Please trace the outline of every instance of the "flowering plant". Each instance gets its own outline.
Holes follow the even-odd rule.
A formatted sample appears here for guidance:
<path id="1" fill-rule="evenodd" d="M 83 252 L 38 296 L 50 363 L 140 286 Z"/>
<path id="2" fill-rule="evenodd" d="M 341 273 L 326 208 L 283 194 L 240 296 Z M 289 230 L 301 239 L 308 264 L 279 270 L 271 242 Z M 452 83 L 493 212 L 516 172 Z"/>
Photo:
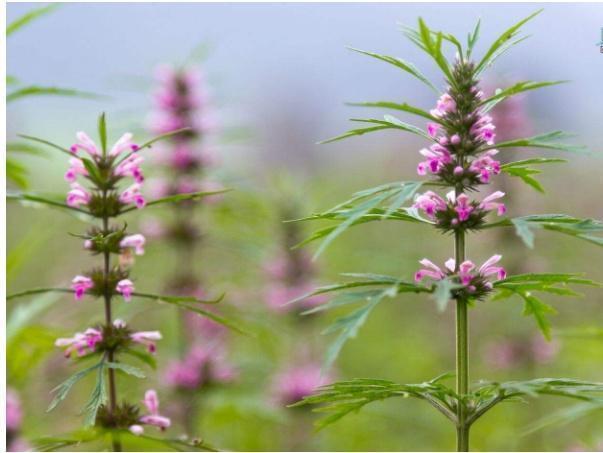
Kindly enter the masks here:
<path id="1" fill-rule="evenodd" d="M 77 142 L 68 149 L 41 139 L 28 136 L 23 137 L 52 147 L 69 155 L 69 167 L 64 177 L 71 187 L 64 202 L 32 194 L 17 193 L 9 194 L 9 199 L 47 204 L 92 219 L 93 223 L 85 234 L 73 234 L 83 240 L 83 248 L 93 255 L 102 257 L 101 266 L 74 276 L 70 288 L 39 288 L 11 295 L 8 299 L 46 292 L 72 293 L 76 302 L 86 298 L 103 299 L 104 321 L 68 337 L 56 339 L 56 346 L 62 348 L 66 357 L 96 356 L 98 360 L 92 365 L 76 373 L 54 389 L 55 396 L 48 409 L 53 410 L 66 398 L 75 384 L 93 372 L 96 376 L 96 384 L 83 410 L 86 414 L 84 425 L 97 428 L 75 438 L 74 443 L 96 440 L 108 433 L 114 452 L 122 449 L 122 440 L 131 435 L 144 436 L 144 425 L 154 426 L 163 431 L 171 425 L 170 419 L 160 414 L 158 396 L 154 390 L 147 390 L 143 401 L 147 414 L 141 415 L 138 405 L 118 401 L 117 371 L 139 378 L 144 378 L 146 373 L 122 360 L 125 355 L 137 357 L 152 365 L 157 341 L 163 338 L 159 331 L 134 331 L 123 320 L 113 319 L 113 305 L 118 297 L 128 303 L 134 299 L 151 300 L 171 304 L 188 311 L 209 318 L 214 322 L 236 328 L 232 322 L 201 306 L 219 302 L 223 297 L 212 300 L 204 300 L 190 296 L 164 296 L 137 291 L 131 273 L 135 255 L 144 255 L 145 237 L 140 234 L 128 234 L 126 223 L 119 225 L 111 222 L 123 215 L 149 206 L 178 201 L 199 199 L 216 192 L 195 192 L 170 196 L 147 202 L 141 190 L 144 179 L 141 164 L 144 160 L 142 152 L 159 140 L 184 131 L 182 129 L 159 136 L 141 145 L 135 144 L 131 133 L 123 134 L 112 147 L 108 148 L 106 121 L 103 113 L 98 122 L 99 146 L 84 132 L 77 132 Z M 184 443 L 191 448 L 206 449 L 203 443 Z M 77 183 L 78 179 L 86 182 L 87 186 Z M 44 441 L 51 444 L 56 441 L 51 438 Z M 147 350 L 135 349 L 140 345 Z M 169 445 L 171 440 L 161 440 Z M 111 259 L 118 256 L 117 262 Z"/>
<path id="2" fill-rule="evenodd" d="M 475 198 L 472 193 L 487 188 L 495 176 L 503 173 L 519 178 L 537 190 L 541 187 L 532 175 L 539 172 L 531 166 L 560 161 L 559 159 L 535 158 L 502 164 L 496 159 L 499 152 L 512 148 L 531 148 L 577 152 L 581 147 L 560 142 L 567 135 L 559 131 L 527 138 L 496 142 L 496 127 L 489 113 L 494 106 L 519 93 L 556 84 L 561 82 L 519 82 L 486 98 L 480 87 L 480 76 L 500 56 L 523 39 L 517 37 L 520 29 L 535 13 L 506 30 L 488 49 L 481 59 L 473 60 L 473 54 L 480 30 L 479 21 L 464 46 L 454 35 L 433 31 L 420 18 L 417 30 L 406 28 L 404 34 L 431 58 L 442 71 L 447 86 L 443 94 L 413 65 L 399 58 L 353 49 L 361 53 L 386 62 L 414 76 L 436 92 L 439 98 L 434 109 L 427 111 L 405 103 L 385 102 L 368 102 L 356 105 L 386 108 L 415 115 L 427 121 L 425 129 L 405 122 L 391 115 L 386 115 L 381 119 L 353 119 L 367 127 L 351 130 L 327 142 L 389 129 L 401 130 L 423 137 L 431 144 L 418 152 L 425 158 L 417 166 L 418 175 L 431 177 L 428 181 L 395 182 L 358 192 L 350 199 L 329 210 L 301 220 L 327 219 L 338 223 L 317 231 L 304 242 L 325 238 L 315 255 L 320 254 L 341 233 L 352 226 L 379 220 L 394 220 L 429 225 L 454 237 L 454 256 L 441 267 L 424 258 L 413 282 L 386 275 L 350 274 L 354 281 L 320 288 L 298 299 L 332 293 L 336 295 L 322 309 L 331 309 L 365 302 L 362 306 L 336 320 L 328 332 L 340 332 L 327 353 L 325 365 L 330 366 L 347 340 L 354 337 L 373 309 L 383 300 L 404 293 L 430 293 L 442 311 L 450 301 L 454 302 L 456 313 L 456 373 L 442 375 L 421 384 L 402 384 L 380 379 L 355 379 L 325 386 L 295 405 L 321 404 L 320 411 L 329 414 L 318 423 L 321 428 L 373 401 L 399 396 L 425 400 L 450 420 L 457 430 L 457 451 L 468 451 L 470 426 L 499 402 L 543 394 L 563 396 L 585 400 L 596 400 L 603 392 L 603 384 L 570 379 L 548 378 L 500 383 L 484 382 L 469 387 L 468 332 L 468 310 L 476 301 L 517 297 L 524 302 L 524 315 L 533 316 L 543 335 L 550 340 L 550 322 L 547 316 L 555 310 L 534 293 L 570 296 L 578 294 L 569 285 L 601 286 L 579 274 L 550 273 L 540 274 L 533 273 L 509 276 L 499 264 L 502 255 L 495 254 L 479 267 L 466 258 L 466 240 L 469 232 L 498 227 L 514 226 L 518 234 L 528 246 L 533 247 L 534 229 L 541 228 L 576 237 L 603 246 L 603 239 L 595 233 L 603 231 L 603 222 L 557 214 L 533 215 L 488 222 L 488 215 L 493 211 L 499 216 L 505 216 L 504 193 L 498 191 Z M 445 42 L 456 48 L 456 58 L 451 63 L 442 51 Z M 456 375 L 456 389 L 449 388 L 443 381 Z M 434 188 L 421 194 L 417 194 L 422 187 Z M 444 189 L 448 194 L 443 198 L 436 189 Z M 412 207 L 402 206 L 414 197 Z"/>

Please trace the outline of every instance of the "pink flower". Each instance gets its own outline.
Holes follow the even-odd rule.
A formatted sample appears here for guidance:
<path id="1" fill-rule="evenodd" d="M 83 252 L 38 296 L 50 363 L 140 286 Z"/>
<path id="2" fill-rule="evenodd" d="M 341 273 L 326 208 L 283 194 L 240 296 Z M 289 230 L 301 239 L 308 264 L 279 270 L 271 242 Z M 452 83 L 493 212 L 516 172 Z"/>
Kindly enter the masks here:
<path id="1" fill-rule="evenodd" d="M 70 149 L 73 153 L 77 153 L 78 149 L 82 149 L 86 151 L 90 155 L 93 157 L 100 156 L 100 152 L 94 141 L 85 133 L 85 132 L 81 131 L 76 133 L 76 137 L 78 141 L 76 144 L 72 145 Z"/>
<path id="2" fill-rule="evenodd" d="M 64 179 L 68 182 L 73 183 L 76 181 L 77 175 L 88 175 L 88 172 L 85 167 L 83 163 L 78 157 L 73 157 L 69 159 L 70 166 L 66 173 L 65 172 Z"/>
<path id="3" fill-rule="evenodd" d="M 281 371 L 275 378 L 273 384 L 273 392 L 276 399 L 279 404 L 286 405 L 292 404 L 310 395 L 319 387 L 326 384 L 331 378 L 321 375 L 321 367 L 317 364 L 309 363 L 292 367 Z"/>
<path id="4" fill-rule="evenodd" d="M 435 138 L 441 126 L 437 123 L 435 123 L 431 122 L 427 124 L 427 130 L 429 135 L 433 138 Z"/>
<path id="5" fill-rule="evenodd" d="M 476 265 L 471 261 L 467 260 L 461 263 L 458 270 L 458 276 L 461 284 L 467 287 L 470 293 L 476 289 L 472 284 L 475 278 L 485 279 L 487 276 L 496 275 L 497 280 L 505 279 L 506 275 L 504 268 L 495 265 L 501 259 L 501 255 L 493 255 L 475 272 Z M 427 259 L 420 260 L 420 263 L 424 268 L 415 273 L 415 281 L 419 283 L 423 278 L 428 277 L 434 280 L 440 280 L 448 276 L 452 276 L 456 274 L 455 259 L 451 258 L 445 262 L 445 267 L 448 272 L 445 272 L 439 267 Z M 492 285 L 489 281 L 484 284 L 486 289 L 492 289 Z"/>
<path id="6" fill-rule="evenodd" d="M 472 125 L 470 132 L 475 136 L 482 139 L 489 145 L 495 144 L 494 143 L 495 134 L 494 131 L 496 128 L 492 122 L 492 117 L 488 115 L 483 115 L 485 116 L 480 116 L 478 120 Z"/>
<path id="7" fill-rule="evenodd" d="M 133 177 L 136 182 L 140 184 L 144 181 L 144 177 L 141 169 L 140 168 L 141 163 L 144 161 L 144 158 L 138 154 L 133 153 L 124 160 L 116 167 L 115 172 L 116 176 L 129 176 Z"/>
<path id="8" fill-rule="evenodd" d="M 447 113 L 456 111 L 456 104 L 454 100 L 448 93 L 444 93 L 437 101 L 436 108 L 431 110 L 430 113 L 433 117 L 440 118 L 447 114 Z"/>
<path id="9" fill-rule="evenodd" d="M 454 209 L 458 216 L 458 221 L 463 222 L 469 219 L 469 217 L 475 208 L 471 204 L 467 195 L 463 193 L 456 197 L 454 189 L 447 194 L 447 199 L 454 205 Z"/>
<path id="10" fill-rule="evenodd" d="M 55 346 L 63 348 L 66 348 L 64 353 L 65 357 L 69 358 L 75 350 L 78 356 L 82 356 L 95 351 L 96 344 L 103 340 L 103 336 L 100 330 L 93 328 L 88 328 L 84 333 L 76 333 L 72 338 L 58 338 L 55 342 Z"/>
<path id="11" fill-rule="evenodd" d="M 479 205 L 480 208 L 486 210 L 497 210 L 497 213 L 499 216 L 504 214 L 506 212 L 506 208 L 504 204 L 499 202 L 493 201 L 503 197 L 505 193 L 501 191 L 496 191 L 482 200 L 482 201 Z"/>
<path id="12" fill-rule="evenodd" d="M 146 201 L 144 197 L 140 193 L 140 183 L 135 183 L 121 193 L 119 197 L 119 201 L 124 204 L 135 204 L 138 209 L 142 208 L 146 205 Z"/>
<path id="13" fill-rule="evenodd" d="M 445 211 L 447 208 L 447 202 L 436 193 L 432 191 L 428 191 L 416 197 L 415 202 L 412 206 L 424 211 L 427 216 L 432 220 L 434 220 L 436 212 L 441 211 Z"/>
<path id="14" fill-rule="evenodd" d="M 152 425 L 158 427 L 162 432 L 172 424 L 170 419 L 159 414 L 159 402 L 157 394 L 155 390 L 147 390 L 143 402 L 149 413 L 140 417 L 138 421 L 142 424 Z M 144 428 L 141 425 L 135 424 L 130 426 L 129 430 L 136 435 L 140 435 L 144 432 Z"/>
<path id="15" fill-rule="evenodd" d="M 158 331 L 141 331 L 130 334 L 130 338 L 135 342 L 147 346 L 148 351 L 153 354 L 156 352 L 156 346 L 155 341 L 162 339 L 162 334 Z"/>
<path id="16" fill-rule="evenodd" d="M 90 201 L 92 197 L 90 193 L 82 186 L 76 182 L 71 183 L 71 190 L 68 192 L 66 201 L 69 206 L 73 207 L 77 207 L 81 205 L 87 205 Z"/>
<path id="17" fill-rule="evenodd" d="M 439 173 L 443 166 L 452 162 L 452 158 L 448 149 L 439 144 L 434 144 L 428 149 L 423 147 L 419 152 L 428 159 L 418 164 L 417 171 L 418 175 L 426 175 L 428 169 L 434 174 Z"/>
<path id="18" fill-rule="evenodd" d="M 484 153 L 472 161 L 469 168 L 473 172 L 479 174 L 480 180 L 484 184 L 489 182 L 491 175 L 497 175 L 501 172 L 500 162 L 493 159 L 492 157 L 498 153 L 498 150 L 493 149 Z"/>
<path id="19" fill-rule="evenodd" d="M 425 268 L 416 272 L 414 278 L 416 282 L 420 282 L 424 277 L 429 277 L 435 280 L 440 280 L 446 277 L 446 274 L 436 265 L 428 259 L 424 258 L 418 262 Z"/>
<path id="20" fill-rule="evenodd" d="M 130 235 L 124 237 L 120 242 L 120 248 L 133 248 L 137 255 L 144 255 L 144 246 L 146 241 L 145 237 L 141 234 L 136 234 Z"/>
<path id="21" fill-rule="evenodd" d="M 134 286 L 132 282 L 128 279 L 122 279 L 117 283 L 116 287 L 116 291 L 121 294 L 126 302 L 130 302 L 131 301 L 131 297 L 134 290 Z"/>
<path id="22" fill-rule="evenodd" d="M 496 274 L 498 280 L 502 280 L 506 277 L 506 273 L 505 269 L 499 266 L 494 265 L 499 262 L 502 257 L 501 255 L 494 255 L 488 259 L 479 269 L 479 274 L 484 277 Z"/>
<path id="23" fill-rule="evenodd" d="M 123 134 L 113 146 L 109 152 L 109 156 L 113 157 L 117 156 L 126 150 L 130 151 L 131 150 L 137 150 L 139 146 L 132 142 L 132 134 L 128 132 Z"/>
<path id="24" fill-rule="evenodd" d="M 94 287 L 93 281 L 89 278 L 81 275 L 77 275 L 72 281 L 71 287 L 74 291 L 74 296 L 77 301 L 81 300 L 86 291 Z"/>
<path id="25" fill-rule="evenodd" d="M 7 387 L 6 396 L 6 426 L 7 430 L 16 431 L 20 429 L 22 422 L 23 416 L 20 399 L 16 391 L 15 391 Z"/>

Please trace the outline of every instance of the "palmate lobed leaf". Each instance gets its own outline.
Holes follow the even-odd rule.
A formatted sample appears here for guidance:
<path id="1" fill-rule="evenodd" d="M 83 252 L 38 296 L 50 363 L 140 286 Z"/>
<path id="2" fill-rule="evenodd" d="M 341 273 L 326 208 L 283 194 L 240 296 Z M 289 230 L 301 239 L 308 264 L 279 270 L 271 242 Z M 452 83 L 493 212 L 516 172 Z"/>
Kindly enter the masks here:
<path id="1" fill-rule="evenodd" d="M 541 174 L 541 170 L 530 168 L 529 165 L 545 164 L 550 163 L 564 163 L 568 160 L 555 158 L 535 158 L 533 159 L 527 159 L 508 163 L 501 166 L 501 170 L 511 176 L 515 176 L 520 178 L 527 184 L 543 194 L 544 190 L 540 183 L 530 175 Z"/>
<path id="2" fill-rule="evenodd" d="M 426 382 L 418 384 L 398 384 L 391 381 L 380 379 L 366 379 L 359 378 L 348 381 L 337 382 L 320 387 L 315 394 L 305 398 L 290 407 L 296 407 L 306 405 L 320 405 L 313 411 L 328 414 L 316 422 L 317 429 L 321 429 L 335 422 L 350 413 L 359 411 L 363 407 L 370 403 L 394 397 L 400 397 L 405 398 L 412 397 L 425 400 L 433 405 L 451 420 L 455 421 L 454 408 L 455 400 L 459 400 L 455 392 L 439 382 L 450 375 L 446 374 Z"/>
<path id="3" fill-rule="evenodd" d="M 563 296 L 576 296 L 580 294 L 565 286 L 570 285 L 580 285 L 597 287 L 601 287 L 602 285 L 592 280 L 584 278 L 579 274 L 564 274 L 558 273 L 532 274 L 515 275 L 493 283 L 494 289 L 499 290 L 494 299 L 504 299 L 515 295 L 521 298 L 524 303 L 523 316 L 533 316 L 539 329 L 547 340 L 551 340 L 551 324 L 548 316 L 556 313 L 555 309 L 533 294 L 535 292 L 541 292 L 550 293 Z"/>
<path id="4" fill-rule="evenodd" d="M 594 235 L 594 233 L 603 233 L 603 221 L 590 218 L 583 219 L 563 214 L 538 214 L 508 219 L 486 225 L 484 228 L 503 227 L 513 226 L 519 236 L 528 247 L 533 248 L 534 244 L 534 229 L 541 229 L 553 231 L 575 237 L 603 247 L 603 237 Z"/>
<path id="5" fill-rule="evenodd" d="M 399 220 L 422 221 L 428 222 L 420 217 L 416 212 L 401 208 L 404 203 L 411 199 L 423 184 L 422 182 L 396 182 L 382 185 L 355 193 L 352 198 L 324 212 L 300 219 L 295 221 L 316 220 L 323 219 L 340 221 L 338 225 L 321 229 L 317 231 L 310 237 L 295 246 L 299 247 L 317 239 L 324 239 L 313 258 L 318 257 L 338 236 L 352 226 L 364 223 L 368 221 L 390 218 L 395 218 Z"/>
<path id="6" fill-rule="evenodd" d="M 386 297 L 392 298 L 402 293 L 409 292 L 419 293 L 423 292 L 432 293 L 432 289 L 404 281 L 395 277 L 373 274 L 349 274 L 345 276 L 364 279 L 361 280 L 321 287 L 290 302 L 294 303 L 316 295 L 338 293 L 328 302 L 308 310 L 302 314 L 309 314 L 355 304 L 363 304 L 350 312 L 336 319 L 329 327 L 323 331 L 323 334 L 340 333 L 329 347 L 325 356 L 324 365 L 325 369 L 329 368 L 336 359 L 346 342 L 356 336 L 359 330 L 366 321 L 373 309 Z M 360 288 L 358 291 L 349 291 Z"/>

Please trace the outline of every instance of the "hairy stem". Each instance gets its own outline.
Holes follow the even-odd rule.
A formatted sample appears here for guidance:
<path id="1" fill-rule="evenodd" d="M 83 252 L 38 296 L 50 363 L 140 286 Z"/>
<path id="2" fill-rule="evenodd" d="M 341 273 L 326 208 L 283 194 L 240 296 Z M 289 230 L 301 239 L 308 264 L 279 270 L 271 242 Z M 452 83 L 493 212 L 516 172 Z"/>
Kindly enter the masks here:
<path id="1" fill-rule="evenodd" d="M 469 430 L 470 426 L 467 420 L 467 410 L 465 397 L 468 393 L 468 381 L 469 377 L 468 364 L 468 331 L 467 302 L 460 299 L 456 301 L 456 390 L 459 397 L 459 402 L 457 410 L 457 451 L 464 452 L 469 451 Z M 459 272 L 460 265 L 465 259 L 465 233 L 458 229 L 455 233 L 455 266 L 456 272 Z M 457 196 L 462 192 L 457 188 L 456 194 Z"/>

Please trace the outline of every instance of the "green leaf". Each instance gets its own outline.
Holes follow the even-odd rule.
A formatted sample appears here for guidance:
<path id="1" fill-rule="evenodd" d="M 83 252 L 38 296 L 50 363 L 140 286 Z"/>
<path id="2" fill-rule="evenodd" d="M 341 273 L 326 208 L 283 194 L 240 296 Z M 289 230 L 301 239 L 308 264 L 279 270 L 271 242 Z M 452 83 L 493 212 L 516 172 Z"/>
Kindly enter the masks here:
<path id="1" fill-rule="evenodd" d="M 6 296 L 6 301 L 27 296 L 37 294 L 52 292 L 73 293 L 73 289 L 63 288 L 34 288 L 36 289 L 31 289 L 11 294 Z"/>
<path id="2" fill-rule="evenodd" d="M 525 220 L 521 218 L 515 218 L 511 220 L 515 228 L 517 234 L 529 248 L 534 248 L 534 235 L 532 231 L 529 226 L 529 223 Z"/>
<path id="3" fill-rule="evenodd" d="M 97 94 L 68 88 L 54 87 L 49 87 L 33 85 L 17 89 L 7 94 L 6 99 L 7 102 L 11 102 L 25 97 L 38 96 L 57 96 L 74 97 L 90 99 L 99 99 L 104 97 Z"/>
<path id="4" fill-rule="evenodd" d="M 5 145 L 8 152 L 14 152 L 33 155 L 45 155 L 45 153 L 40 149 L 27 143 L 19 142 L 9 142 Z"/>
<path id="5" fill-rule="evenodd" d="M 238 324 L 231 320 L 221 316 L 211 311 L 205 310 L 191 304 L 216 304 L 223 300 L 224 294 L 219 297 L 219 298 L 211 300 L 203 300 L 192 297 L 180 296 L 168 296 L 144 293 L 134 292 L 131 294 L 134 296 L 172 304 L 180 308 L 199 314 L 242 334 L 247 335 L 249 333 L 237 325 Z"/>
<path id="6" fill-rule="evenodd" d="M 55 436 L 46 436 L 41 438 L 35 439 L 33 443 L 35 451 L 46 452 L 58 451 L 73 446 L 77 446 L 99 440 L 105 435 L 105 431 L 99 428 L 91 429 L 90 428 L 76 431 L 65 435 Z"/>
<path id="7" fill-rule="evenodd" d="M 25 328 L 35 319 L 56 302 L 60 298 L 54 294 L 46 294 L 46 295 L 36 298 L 30 302 L 20 304 L 11 311 L 6 324 L 6 339 L 8 343 L 21 331 Z"/>
<path id="8" fill-rule="evenodd" d="M 319 144 L 325 144 L 337 141 L 354 136 L 364 135 L 364 134 L 387 129 L 398 129 L 413 133 L 429 140 L 434 140 L 426 132 L 419 128 L 410 124 L 404 122 L 390 115 L 385 115 L 383 120 L 375 119 L 360 119 L 354 118 L 349 121 L 367 123 L 377 125 L 369 127 L 349 130 L 349 131 L 341 135 L 319 142 Z"/>
<path id="9" fill-rule="evenodd" d="M 104 373 L 104 366 L 108 364 L 101 360 L 100 365 L 97 370 L 97 377 L 96 384 L 90 397 L 83 410 L 86 414 L 84 421 L 84 426 L 89 427 L 94 426 L 96 419 L 97 413 L 101 406 L 105 404 L 107 400 L 107 394 Z"/>
<path id="10" fill-rule="evenodd" d="M 43 144 L 58 150 L 70 156 L 71 157 L 75 156 L 74 155 L 70 150 L 59 145 L 53 143 L 49 141 L 36 137 L 22 134 L 18 134 L 19 137 L 36 142 Z"/>
<path id="11" fill-rule="evenodd" d="M 372 107 L 391 109 L 405 112 L 413 114 L 424 118 L 429 120 L 433 122 L 440 123 L 439 119 L 434 117 L 428 112 L 419 108 L 410 105 L 406 103 L 401 104 L 393 102 L 383 101 L 376 102 L 371 102 L 349 103 L 346 104 L 353 106 Z"/>
<path id="12" fill-rule="evenodd" d="M 479 38 L 481 21 L 479 18 L 474 29 L 473 33 L 469 34 L 467 40 L 467 49 L 466 54 L 468 60 L 470 58 L 474 48 Z"/>
<path id="13" fill-rule="evenodd" d="M 138 368 L 131 365 L 119 362 L 106 362 L 105 365 L 106 367 L 122 371 L 128 374 L 138 378 L 144 379 L 146 376 L 142 370 Z"/>
<path id="14" fill-rule="evenodd" d="M 411 208 L 400 208 L 406 201 L 412 198 L 423 183 L 419 182 L 397 182 L 383 185 L 355 193 L 351 198 L 322 213 L 315 214 L 309 217 L 295 220 L 296 221 L 319 220 L 332 220 L 339 221 L 339 225 L 321 229 L 315 232 L 307 239 L 296 245 L 298 247 L 318 239 L 325 238 L 315 257 L 322 253 L 332 241 L 350 227 L 371 221 L 389 219 L 432 223 L 420 217 L 416 211 Z M 384 203 L 389 200 L 393 200 L 389 203 Z M 383 208 L 377 206 L 384 204 Z"/>
<path id="15" fill-rule="evenodd" d="M 476 67 L 475 71 L 477 75 L 484 69 L 491 64 L 494 58 L 496 58 L 498 52 L 504 45 L 509 43 L 515 37 L 522 26 L 527 22 L 542 12 L 542 8 L 526 18 L 520 21 L 505 31 L 490 47 L 480 62 Z"/>
<path id="16" fill-rule="evenodd" d="M 373 198 L 370 198 L 361 203 L 352 210 L 344 221 L 337 226 L 332 232 L 328 234 L 314 255 L 315 259 L 329 246 L 332 241 L 369 211 L 391 196 L 389 193 L 381 194 Z"/>
<path id="17" fill-rule="evenodd" d="M 150 367 L 155 370 L 157 367 L 157 361 L 153 355 L 143 351 L 136 349 L 127 348 L 122 350 L 122 353 L 132 356 L 140 360 L 146 364 Z"/>
<path id="18" fill-rule="evenodd" d="M 19 83 L 19 80 L 15 77 L 10 75 L 6 75 L 6 85 L 15 85 Z"/>
<path id="19" fill-rule="evenodd" d="M 506 226 L 515 226 L 517 232 L 527 246 L 532 247 L 534 235 L 532 229 L 542 229 L 557 232 L 578 238 L 603 247 L 603 237 L 593 235 L 593 233 L 599 233 L 603 232 L 603 222 L 595 219 L 582 219 L 562 214 L 542 214 L 540 215 L 532 215 L 509 219 L 487 225 L 486 228 Z"/>
<path id="20" fill-rule="evenodd" d="M 183 296 L 161 295 L 146 293 L 137 292 L 133 292 L 132 295 L 138 297 L 175 304 L 182 303 L 212 304 L 217 304 L 221 302 L 224 298 L 224 294 L 220 295 L 218 298 L 205 300 L 201 299 L 191 296 Z"/>
<path id="21" fill-rule="evenodd" d="M 74 374 L 61 384 L 53 389 L 51 392 L 56 394 L 54 398 L 48 407 L 47 412 L 51 411 L 59 405 L 67 396 L 70 391 L 74 385 L 86 376 L 91 372 L 100 369 L 102 373 L 104 359 L 101 359 L 99 362 L 85 369 Z"/>
<path id="22" fill-rule="evenodd" d="M 196 201 L 208 196 L 220 194 L 228 192 L 233 189 L 222 189 L 220 190 L 210 191 L 189 193 L 183 194 L 178 194 L 153 200 L 148 202 L 145 207 L 148 207 L 168 203 L 176 203 L 184 201 Z M 124 213 L 136 210 L 136 207 L 128 207 L 130 208 L 123 209 L 120 213 Z"/>
<path id="23" fill-rule="evenodd" d="M 449 278 L 445 278 L 435 282 L 432 296 L 436 303 L 437 308 L 440 312 L 444 312 L 450 300 L 452 299 L 451 294 L 452 290 L 462 287 L 462 285 L 452 282 Z"/>
<path id="24" fill-rule="evenodd" d="M 6 175 L 7 179 L 21 189 L 27 189 L 29 184 L 26 177 L 27 171 L 24 166 L 13 159 L 7 158 L 6 161 Z"/>
<path id="25" fill-rule="evenodd" d="M 139 146 L 136 151 L 137 152 L 142 150 L 146 148 L 151 148 L 153 144 L 157 142 L 191 130 L 190 126 L 183 128 L 179 129 L 160 135 L 155 137 Z"/>
<path id="26" fill-rule="evenodd" d="M 543 82 L 539 82 L 527 81 L 519 82 L 505 89 L 499 91 L 494 95 L 488 98 L 483 100 L 480 104 L 481 105 L 489 104 L 497 101 L 501 101 L 511 96 L 524 92 L 544 87 L 556 85 L 569 82 L 564 80 L 564 81 Z"/>
<path id="27" fill-rule="evenodd" d="M 6 31 L 6 35 L 7 37 L 28 24 L 33 21 L 55 10 L 60 4 L 52 4 L 45 6 L 36 8 L 23 15 L 8 25 Z"/>
<path id="28" fill-rule="evenodd" d="M 470 425 L 498 403 L 504 401 L 522 401 L 522 396 L 536 397 L 543 395 L 561 396 L 599 404 L 603 404 L 603 383 L 561 378 L 540 378 L 526 381 L 515 381 L 499 383 L 495 382 L 481 382 L 477 388 L 469 395 L 469 399 L 475 408 L 467 420 Z"/>
<path id="29" fill-rule="evenodd" d="M 374 53 L 354 48 L 349 47 L 349 49 L 362 54 L 367 55 L 380 60 L 384 61 L 393 65 L 399 68 L 412 75 L 424 83 L 428 86 L 435 92 L 438 94 L 440 93 L 433 83 L 428 80 L 413 64 L 398 58 Z"/>
<path id="30" fill-rule="evenodd" d="M 556 411 L 529 425 L 522 435 L 527 435 L 551 426 L 562 426 L 566 424 L 574 422 L 597 411 L 603 411 L 603 397 L 600 401 L 590 401 L 585 403 L 581 403 Z"/>
<path id="31" fill-rule="evenodd" d="M 418 293 L 423 292 L 431 292 L 431 289 L 411 283 L 406 282 L 394 277 L 372 274 L 344 274 L 348 277 L 360 278 L 364 280 L 332 285 L 319 288 L 290 302 L 294 303 L 316 295 L 343 291 L 347 291 L 334 297 L 327 303 L 303 312 L 308 314 L 363 302 L 364 304 L 350 313 L 336 319 L 322 334 L 328 334 L 338 332 L 340 333 L 329 347 L 326 354 L 324 368 L 329 368 L 336 359 L 347 340 L 354 338 L 372 310 L 386 297 L 394 297 L 401 293 L 410 292 Z M 363 288 L 359 291 L 346 292 L 357 288 Z M 382 286 L 375 289 L 369 287 Z"/>
<path id="32" fill-rule="evenodd" d="M 554 131 L 549 133 L 527 138 L 522 138 L 498 143 L 494 145 L 484 148 L 484 150 L 496 148 L 496 149 L 500 149 L 522 147 L 546 149 L 580 153 L 583 152 L 587 152 L 586 147 L 580 145 L 576 145 L 556 142 L 558 140 L 566 138 L 571 136 L 561 131 Z"/>
<path id="33" fill-rule="evenodd" d="M 107 156 L 107 134 L 106 117 L 104 112 L 99 116 L 98 123 L 98 132 L 101 144 L 101 147 L 103 156 Z"/>
<path id="34" fill-rule="evenodd" d="M 357 412 L 366 405 L 373 402 L 395 397 L 407 398 L 412 397 L 427 401 L 435 407 L 452 421 L 456 421 L 454 402 L 459 399 L 454 391 L 438 382 L 447 375 L 444 375 L 430 381 L 418 384 L 398 384 L 391 381 L 379 379 L 359 379 L 337 382 L 320 387 L 317 393 L 305 398 L 301 401 L 292 405 L 294 407 L 305 405 L 320 405 L 313 411 L 327 414 L 324 418 L 317 421 L 316 426 L 321 429 L 339 420 L 350 413 Z"/>
<path id="35" fill-rule="evenodd" d="M 546 339 L 550 341 L 551 339 L 551 324 L 547 317 L 550 314 L 556 314 L 557 312 L 553 307 L 547 304 L 532 294 L 526 292 L 520 294 L 524 301 L 525 302 L 523 314 L 525 316 L 534 316 L 535 319 L 540 330 Z"/>
<path id="36" fill-rule="evenodd" d="M 556 313 L 553 307 L 545 303 L 534 295 L 533 292 L 537 291 L 573 297 L 580 294 L 566 287 L 568 285 L 578 285 L 593 286 L 597 287 L 602 285 L 589 279 L 585 279 L 578 274 L 557 274 L 549 273 L 547 274 L 523 274 L 511 276 L 499 281 L 493 283 L 493 287 L 497 290 L 504 290 L 495 297 L 498 299 L 509 297 L 513 295 L 519 296 L 524 302 L 524 310 L 523 314 L 526 316 L 533 316 L 538 326 L 545 338 L 550 339 L 550 323 L 547 316 Z"/>

